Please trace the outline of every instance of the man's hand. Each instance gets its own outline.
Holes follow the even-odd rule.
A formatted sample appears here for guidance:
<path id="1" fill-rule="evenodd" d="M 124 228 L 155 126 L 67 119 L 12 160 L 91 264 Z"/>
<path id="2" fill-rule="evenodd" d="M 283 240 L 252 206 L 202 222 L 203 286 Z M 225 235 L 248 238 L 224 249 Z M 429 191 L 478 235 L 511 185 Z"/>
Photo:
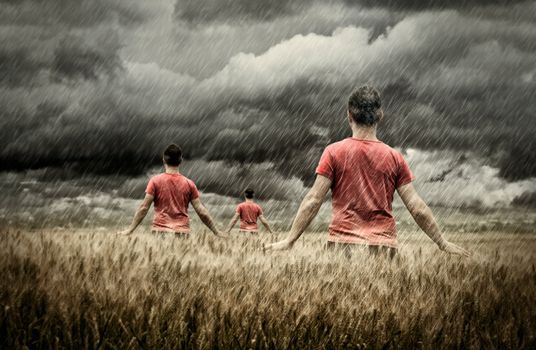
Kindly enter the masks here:
<path id="1" fill-rule="evenodd" d="M 201 202 L 200 198 L 196 198 L 191 201 L 191 203 L 194 209 L 203 223 L 214 233 L 214 235 L 221 237 L 222 236 L 221 232 L 217 227 L 208 211 Z"/>
<path id="2" fill-rule="evenodd" d="M 281 241 L 263 246 L 263 251 L 272 250 L 287 250 L 291 248 L 308 226 L 317 214 L 327 193 L 331 187 L 332 182 L 329 178 L 322 175 L 318 175 L 312 187 L 302 201 L 299 208 L 287 238 Z"/>
<path id="3" fill-rule="evenodd" d="M 117 232 L 117 234 L 124 235 L 131 235 L 134 231 L 142 221 L 146 215 L 152 204 L 154 199 L 154 196 L 150 194 L 146 194 L 144 199 L 142 203 L 136 212 L 132 222 L 128 229 L 121 231 Z"/>
<path id="4" fill-rule="evenodd" d="M 470 257 L 471 253 L 467 250 L 461 247 L 450 242 L 446 242 L 445 246 L 440 247 L 441 250 L 447 253 L 455 255 L 460 255 L 466 257 Z"/>
<path id="5" fill-rule="evenodd" d="M 129 229 L 125 229 L 127 230 L 118 231 L 117 234 L 120 235 L 129 235 L 133 233 L 133 231 Z"/>
<path id="6" fill-rule="evenodd" d="M 432 212 L 416 191 L 412 183 L 409 183 L 398 188 L 397 190 L 403 202 L 420 228 L 437 244 L 440 249 L 448 253 L 468 257 L 471 255 L 469 251 L 445 240 L 434 216 Z"/>
<path id="7" fill-rule="evenodd" d="M 279 250 L 288 250 L 292 248 L 293 244 L 288 240 L 286 239 L 275 243 L 264 245 L 263 243 L 263 251 L 270 251 L 270 250 L 274 251 Z"/>

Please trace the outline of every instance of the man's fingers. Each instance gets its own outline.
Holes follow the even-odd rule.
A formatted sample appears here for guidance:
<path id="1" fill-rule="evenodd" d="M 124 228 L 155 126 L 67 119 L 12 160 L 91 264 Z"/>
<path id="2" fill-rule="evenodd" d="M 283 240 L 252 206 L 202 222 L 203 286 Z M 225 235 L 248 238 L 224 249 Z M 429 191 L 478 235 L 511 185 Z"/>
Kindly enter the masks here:
<path id="1" fill-rule="evenodd" d="M 459 246 L 452 244 L 451 249 L 448 250 L 449 252 L 453 254 L 462 256 L 466 257 L 470 257 L 471 256 L 471 252 Z"/>
<path id="2" fill-rule="evenodd" d="M 469 257 L 473 256 L 471 255 L 473 254 L 469 251 L 465 249 L 463 249 L 464 256 Z"/>
<path id="3" fill-rule="evenodd" d="M 471 255 L 470 252 L 462 247 L 458 246 L 456 246 L 457 250 L 457 252 L 458 254 L 463 256 L 465 257 L 469 257 Z"/>

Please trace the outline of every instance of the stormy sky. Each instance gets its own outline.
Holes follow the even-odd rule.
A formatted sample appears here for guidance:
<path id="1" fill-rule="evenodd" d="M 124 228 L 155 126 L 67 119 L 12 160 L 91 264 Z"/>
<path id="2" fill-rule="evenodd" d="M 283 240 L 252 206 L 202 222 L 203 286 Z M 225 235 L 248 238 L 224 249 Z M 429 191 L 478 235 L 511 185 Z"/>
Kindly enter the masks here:
<path id="1" fill-rule="evenodd" d="M 248 181 L 260 183 L 265 198 L 310 184 L 323 146 L 350 135 L 345 119 L 345 104 L 352 89 L 367 82 L 381 89 L 386 117 L 380 126 L 379 138 L 395 148 L 424 152 L 413 156 L 415 162 L 433 159 L 431 163 L 414 163 L 414 167 L 441 169 L 440 175 L 429 171 L 423 183 L 445 182 L 444 188 L 455 190 L 458 179 L 469 176 L 473 186 L 487 176 L 491 183 L 503 188 L 516 183 L 516 197 L 534 202 L 536 185 L 536 1 L 337 0 L 327 1 L 177 0 L 46 0 L 0 0 L 0 172 L 22 172 L 29 169 L 62 168 L 73 176 L 140 176 L 159 164 L 161 149 L 171 141 L 182 145 L 191 175 L 206 192 L 236 195 Z M 464 166 L 481 170 L 463 173 Z"/>

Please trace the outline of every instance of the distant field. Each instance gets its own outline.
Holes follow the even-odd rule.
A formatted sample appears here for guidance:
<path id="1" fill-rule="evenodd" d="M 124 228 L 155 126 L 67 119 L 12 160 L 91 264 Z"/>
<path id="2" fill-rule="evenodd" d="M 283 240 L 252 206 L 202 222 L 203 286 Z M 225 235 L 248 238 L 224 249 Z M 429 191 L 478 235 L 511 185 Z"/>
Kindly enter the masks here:
<path id="1" fill-rule="evenodd" d="M 105 230 L 50 230 L 32 231 L 4 229 L 0 234 L 0 348 L 181 348 L 266 349 L 369 348 L 373 349 L 406 348 L 536 349 L 536 235 L 502 232 L 448 235 L 451 239 L 476 252 L 471 259 L 462 259 L 441 253 L 421 234 L 403 234 L 400 252 L 394 260 L 370 256 L 366 251 L 356 252 L 351 259 L 324 249 L 325 234 L 305 234 L 292 251 L 262 254 L 261 242 L 275 240 L 273 236 L 241 237 L 236 232 L 230 240 L 219 240 L 204 232 L 188 240 L 171 238 L 161 239 L 145 232 L 123 238 Z"/>

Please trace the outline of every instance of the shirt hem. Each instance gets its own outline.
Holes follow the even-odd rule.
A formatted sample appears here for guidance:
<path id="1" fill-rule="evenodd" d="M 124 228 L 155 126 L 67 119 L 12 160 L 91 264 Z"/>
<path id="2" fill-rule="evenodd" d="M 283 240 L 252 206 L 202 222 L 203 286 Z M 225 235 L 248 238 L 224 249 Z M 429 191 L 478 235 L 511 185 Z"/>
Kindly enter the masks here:
<path id="1" fill-rule="evenodd" d="M 319 175 L 323 176 L 331 180 L 332 181 L 333 181 L 333 177 L 331 176 L 327 173 L 323 171 L 316 171 L 316 174 Z"/>
<path id="2" fill-rule="evenodd" d="M 412 182 L 417 178 L 414 177 L 410 178 L 410 179 L 399 184 L 398 184 L 397 188 L 399 188 Z"/>
<path id="3" fill-rule="evenodd" d="M 389 239 L 384 241 L 376 240 L 372 240 L 364 238 L 354 237 L 356 236 L 348 237 L 340 237 L 341 233 L 342 234 L 347 236 L 352 234 L 347 234 L 330 231 L 328 238 L 328 242 L 340 243 L 357 244 L 375 246 L 386 246 L 386 247 L 398 249 L 398 243 L 396 239 Z"/>
<path id="4" fill-rule="evenodd" d="M 167 232 L 174 233 L 181 233 L 188 234 L 190 233 L 190 229 L 175 229 L 164 227 L 151 226 L 151 231 Z"/>

